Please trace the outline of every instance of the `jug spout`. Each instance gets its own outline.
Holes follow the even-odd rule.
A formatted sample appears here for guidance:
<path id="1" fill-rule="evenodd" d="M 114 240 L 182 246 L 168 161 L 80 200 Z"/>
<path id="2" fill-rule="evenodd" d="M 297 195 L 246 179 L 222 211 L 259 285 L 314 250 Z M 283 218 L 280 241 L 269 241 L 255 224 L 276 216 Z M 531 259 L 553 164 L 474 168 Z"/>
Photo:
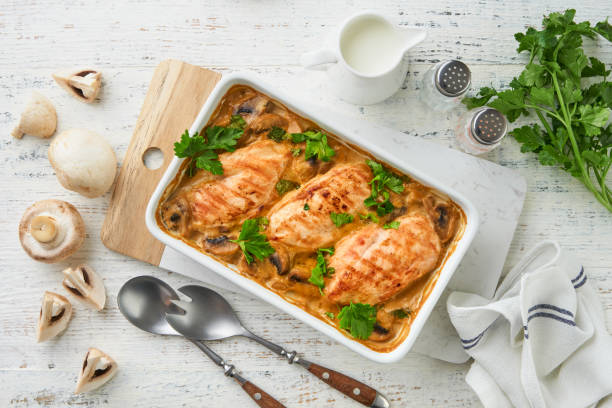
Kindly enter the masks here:
<path id="1" fill-rule="evenodd" d="M 399 33 L 403 36 L 404 40 L 404 52 L 406 52 L 423 41 L 426 37 L 426 31 L 422 30 L 410 28 L 404 29 L 398 29 Z"/>

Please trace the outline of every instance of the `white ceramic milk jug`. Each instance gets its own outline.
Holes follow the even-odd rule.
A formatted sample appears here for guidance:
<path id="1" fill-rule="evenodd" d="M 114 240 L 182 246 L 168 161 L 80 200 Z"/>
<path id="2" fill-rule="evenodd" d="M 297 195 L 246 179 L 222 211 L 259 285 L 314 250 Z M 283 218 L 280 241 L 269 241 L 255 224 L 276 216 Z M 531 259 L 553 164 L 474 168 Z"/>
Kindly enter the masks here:
<path id="1" fill-rule="evenodd" d="M 300 61 L 303 66 L 310 69 L 324 69 L 328 76 L 330 88 L 340 97 L 350 103 L 363 105 L 377 103 L 394 94 L 401 86 L 406 76 L 408 68 L 405 56 L 407 51 L 425 39 L 426 34 L 423 30 L 409 29 L 397 29 L 382 15 L 368 11 L 351 16 L 340 25 L 329 48 L 303 54 Z"/>

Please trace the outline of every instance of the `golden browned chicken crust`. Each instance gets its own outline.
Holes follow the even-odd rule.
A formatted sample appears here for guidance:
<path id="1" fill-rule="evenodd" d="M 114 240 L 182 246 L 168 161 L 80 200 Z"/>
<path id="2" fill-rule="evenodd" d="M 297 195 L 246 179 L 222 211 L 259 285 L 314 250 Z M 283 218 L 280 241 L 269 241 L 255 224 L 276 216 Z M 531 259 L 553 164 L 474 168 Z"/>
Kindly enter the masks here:
<path id="1" fill-rule="evenodd" d="M 255 216 L 262 206 L 270 200 L 275 191 L 275 187 L 288 163 L 291 156 L 290 151 L 285 145 L 276 143 L 271 140 L 262 140 L 230 153 L 220 154 L 220 160 L 223 166 L 224 174 L 190 187 L 176 196 L 172 201 L 188 203 L 188 215 L 191 221 L 190 225 L 192 229 L 201 230 L 230 226 L 240 224 L 243 220 Z M 172 205 L 167 206 L 171 209 Z"/>
<path id="2" fill-rule="evenodd" d="M 353 164 L 336 166 L 324 174 L 313 178 L 299 189 L 286 195 L 270 210 L 269 215 L 270 224 L 268 237 L 271 242 L 280 242 L 284 244 L 303 249 L 314 249 L 326 246 L 340 238 L 343 232 L 341 228 L 336 227 L 333 223 L 330 216 L 330 212 L 355 214 L 365 211 L 364 201 L 370 194 L 369 182 L 372 178 L 372 174 L 368 166 L 362 162 Z M 308 204 L 309 210 L 304 210 L 304 205 Z"/>
<path id="3" fill-rule="evenodd" d="M 331 301 L 343 304 L 351 302 L 369 303 L 373 305 L 386 301 L 420 277 L 434 269 L 441 254 L 441 242 L 430 219 L 424 214 L 416 213 L 400 217 L 396 221 L 401 222 L 398 229 L 385 229 L 375 224 L 367 226 L 348 235 L 338 242 L 334 253 L 328 266 L 335 268 L 335 272 L 326 284 L 325 293 Z"/>

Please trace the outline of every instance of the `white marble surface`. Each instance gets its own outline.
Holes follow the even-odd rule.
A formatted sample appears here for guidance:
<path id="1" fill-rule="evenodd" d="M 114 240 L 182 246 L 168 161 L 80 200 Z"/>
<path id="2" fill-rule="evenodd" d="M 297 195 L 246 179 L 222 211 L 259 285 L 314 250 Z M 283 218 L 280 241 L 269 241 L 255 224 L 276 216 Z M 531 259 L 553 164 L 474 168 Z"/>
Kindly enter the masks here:
<path id="1" fill-rule="evenodd" d="M 537 0 L 508 2 L 486 1 L 426 2 L 345 0 L 283 0 L 137 1 L 96 2 L 92 0 L 61 3 L 52 0 L 8 1 L 0 3 L 0 149 L 0 230 L 0 290 L 0 405 L 11 407 L 67 406 L 150 407 L 198 407 L 253 406 L 247 397 L 197 350 L 181 339 L 155 337 L 131 327 L 119 314 L 115 297 L 121 284 L 136 274 L 155 274 L 175 286 L 196 282 L 110 252 L 100 242 L 99 233 L 110 195 L 89 200 L 61 188 L 45 155 L 49 142 L 29 137 L 16 141 L 8 136 L 20 109 L 20 103 L 31 89 L 37 89 L 52 99 L 59 113 L 59 131 L 78 126 L 92 128 L 109 140 L 122 161 L 154 67 L 162 60 L 171 57 L 226 72 L 246 69 L 323 108 L 327 107 L 446 146 L 452 146 L 452 130 L 459 111 L 437 116 L 418 106 L 414 80 L 436 60 L 461 56 L 472 68 L 476 85 L 505 85 L 519 71 L 526 58 L 516 55 L 513 34 L 541 21 L 542 14 L 570 5 L 578 9 L 578 18 L 594 21 L 612 13 L 612 5 L 595 0 L 558 2 Z M 610 248 L 612 218 L 575 179 L 556 169 L 540 166 L 532 155 L 521 154 L 516 143 L 510 139 L 484 158 L 520 172 L 527 180 L 527 199 L 503 270 L 508 270 L 528 248 L 550 236 L 582 260 L 602 300 L 609 330 L 612 326 L 612 252 Z M 300 52 L 317 47 L 328 29 L 345 16 L 367 7 L 387 14 L 396 24 L 421 26 L 428 30 L 428 40 L 413 51 L 408 81 L 400 92 L 381 104 L 364 107 L 345 105 L 327 91 L 318 72 L 305 72 L 296 65 Z M 394 407 L 457 407 L 479 406 L 475 396 L 463 380 L 468 366 L 450 364 L 412 353 L 399 363 L 384 366 L 371 363 L 262 302 L 226 291 L 222 291 L 254 330 L 374 385 L 391 398 Z M 244 374 L 291 407 L 353 407 L 353 402 L 245 339 L 212 343 L 214 349 L 241 368 Z M 87 225 L 86 243 L 69 262 L 45 266 L 30 260 L 21 249 L 17 237 L 17 223 L 26 206 L 37 200 L 53 197 L 70 201 L 78 207 Z M 88 262 L 102 275 L 109 295 L 106 309 L 98 313 L 75 304 L 75 315 L 66 332 L 57 340 L 39 345 L 34 340 L 36 319 L 44 289 L 61 292 L 61 269 L 77 262 Z M 49 78 L 54 69 L 81 64 L 93 65 L 103 70 L 104 86 L 98 104 L 86 105 L 76 102 Z M 95 394 L 77 396 L 72 393 L 83 356 L 89 346 L 97 346 L 118 360 L 120 371 L 116 378 Z M 612 51 L 610 44 L 588 42 L 587 50 L 610 64 Z M 388 142 L 401 145 L 405 139 L 397 137 Z"/>

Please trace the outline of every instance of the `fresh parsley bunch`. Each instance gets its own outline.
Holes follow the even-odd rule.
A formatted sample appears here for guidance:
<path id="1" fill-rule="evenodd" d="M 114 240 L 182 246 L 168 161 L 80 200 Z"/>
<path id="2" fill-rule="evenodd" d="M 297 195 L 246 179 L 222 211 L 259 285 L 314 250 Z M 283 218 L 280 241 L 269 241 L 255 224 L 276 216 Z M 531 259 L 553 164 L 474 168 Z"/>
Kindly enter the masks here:
<path id="1" fill-rule="evenodd" d="M 197 132 L 191 138 L 187 129 L 183 134 L 180 141 L 174 144 L 174 151 L 176 156 L 180 158 L 188 157 L 192 159 L 188 169 L 188 173 L 191 177 L 194 173 L 195 167 L 206 170 L 216 175 L 223 175 L 223 168 L 221 163 L 218 159 L 218 155 L 216 150 L 225 150 L 231 152 L 235 151 L 235 147 L 238 140 L 243 135 L 243 131 L 238 123 L 237 127 L 231 127 L 211 126 L 206 129 L 206 139 Z M 237 124 L 234 122 L 231 126 Z"/>
<path id="2" fill-rule="evenodd" d="M 603 62 L 594 57 L 587 58 L 582 47 L 584 37 L 595 39 L 598 34 L 612 42 L 612 26 L 606 21 L 598 22 L 593 28 L 588 21 L 578 23 L 574 22 L 575 10 L 570 9 L 562 13 L 552 13 L 543 19 L 543 30 L 537 30 L 531 27 L 524 33 L 514 34 L 519 46 L 516 52 L 528 51 L 529 61 L 521 74 L 510 82 L 511 89 L 499 92 L 489 87 L 482 88 L 478 96 L 462 100 L 469 109 L 486 105 L 501 111 L 512 123 L 520 116 L 535 112 L 541 123 L 515 128 L 511 133 L 521 145 L 521 152 L 537 152 L 540 164 L 560 167 L 582 182 L 605 208 L 612 212 L 612 191 L 605 181 L 612 164 L 612 127 L 607 124 L 612 106 L 612 83 L 606 79 L 610 73 Z M 583 87 L 583 78 L 595 78 L 600 80 Z"/>

